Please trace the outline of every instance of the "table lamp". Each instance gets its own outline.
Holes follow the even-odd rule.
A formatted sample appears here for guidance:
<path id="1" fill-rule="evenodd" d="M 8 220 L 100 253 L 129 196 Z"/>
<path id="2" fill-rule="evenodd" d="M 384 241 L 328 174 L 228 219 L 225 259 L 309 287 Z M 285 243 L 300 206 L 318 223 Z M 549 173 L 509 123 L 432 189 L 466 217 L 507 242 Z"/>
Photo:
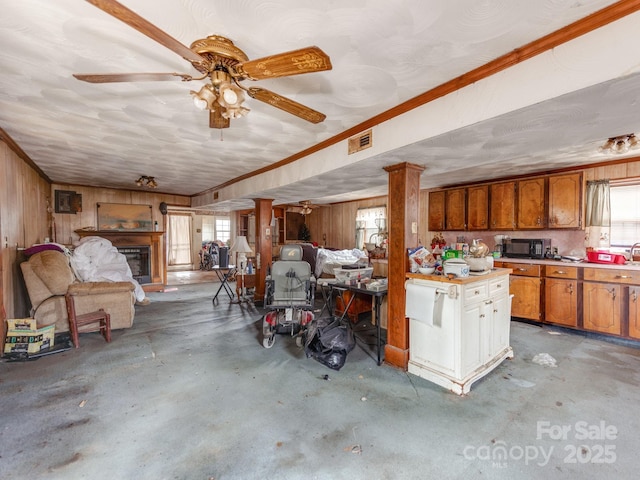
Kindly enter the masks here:
<path id="1" fill-rule="evenodd" d="M 231 251 L 236 253 L 237 257 L 236 265 L 238 265 L 242 274 L 246 273 L 245 272 L 247 261 L 246 253 L 252 253 L 252 250 L 247 241 L 246 236 L 237 236 L 235 241 L 231 249 Z"/>
<path id="2" fill-rule="evenodd" d="M 235 241 L 231 249 L 231 251 L 236 253 L 237 257 L 236 265 L 239 266 L 241 276 L 242 284 L 242 297 L 244 298 L 245 294 L 245 290 L 244 286 L 245 284 L 244 277 L 246 268 L 247 260 L 246 253 L 252 253 L 252 250 L 249 245 L 247 241 L 246 236 L 237 236 Z M 242 301 L 239 297 L 238 302 Z"/>

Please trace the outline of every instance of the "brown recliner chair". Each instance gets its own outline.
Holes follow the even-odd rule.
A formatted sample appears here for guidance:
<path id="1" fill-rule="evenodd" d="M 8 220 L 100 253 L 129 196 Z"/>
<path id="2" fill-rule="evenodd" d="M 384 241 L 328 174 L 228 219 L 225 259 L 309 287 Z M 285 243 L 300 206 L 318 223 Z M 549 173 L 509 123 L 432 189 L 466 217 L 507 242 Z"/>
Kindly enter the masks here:
<path id="1" fill-rule="evenodd" d="M 70 331 L 65 296 L 68 292 L 73 295 L 76 313 L 83 314 L 96 311 L 102 308 L 111 316 L 111 329 L 131 328 L 133 321 L 135 309 L 134 285 L 130 282 L 79 282 L 71 269 L 68 257 L 62 252 L 55 250 L 46 250 L 30 256 L 29 260 L 21 263 L 21 267 L 28 294 L 32 305 L 31 316 L 36 320 L 38 328 L 55 324 L 55 333 Z M 99 324 L 87 326 L 84 331 L 99 331 Z"/>

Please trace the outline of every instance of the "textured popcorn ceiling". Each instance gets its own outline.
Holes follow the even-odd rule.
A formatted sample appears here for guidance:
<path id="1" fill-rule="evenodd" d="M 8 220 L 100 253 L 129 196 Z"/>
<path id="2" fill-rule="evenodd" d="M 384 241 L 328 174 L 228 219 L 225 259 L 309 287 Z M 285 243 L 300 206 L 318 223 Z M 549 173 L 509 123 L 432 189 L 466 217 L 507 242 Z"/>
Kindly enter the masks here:
<path id="1" fill-rule="evenodd" d="M 303 0 L 122 0 L 122 3 L 186 45 L 213 33 L 229 37 L 252 59 L 316 44 L 330 56 L 334 70 L 255 83 L 327 114 L 325 122 L 315 125 L 249 98 L 249 116 L 231 121 L 231 128 L 222 131 L 208 128 L 208 114 L 195 109 L 188 90 L 198 90 L 203 82 L 153 82 L 90 84 L 74 79 L 72 73 L 195 72 L 187 61 L 87 2 L 79 0 L 0 0 L 0 125 L 54 182 L 130 189 L 141 174 L 155 176 L 161 192 L 194 195 L 194 204 L 226 210 L 253 206 L 252 198 L 272 198 L 278 203 L 304 200 L 325 203 L 387 193 L 387 175 L 381 167 L 407 161 L 424 165 L 423 188 L 610 160 L 596 149 L 609 136 L 640 131 L 638 100 L 640 93 L 640 16 L 635 14 L 373 128 L 373 147 L 349 157 L 345 141 L 288 166 L 218 190 L 217 200 L 207 190 L 293 155 L 426 91 L 613 3 L 605 0 L 409 0 L 405 1 L 371 0 L 331 1 Z"/>

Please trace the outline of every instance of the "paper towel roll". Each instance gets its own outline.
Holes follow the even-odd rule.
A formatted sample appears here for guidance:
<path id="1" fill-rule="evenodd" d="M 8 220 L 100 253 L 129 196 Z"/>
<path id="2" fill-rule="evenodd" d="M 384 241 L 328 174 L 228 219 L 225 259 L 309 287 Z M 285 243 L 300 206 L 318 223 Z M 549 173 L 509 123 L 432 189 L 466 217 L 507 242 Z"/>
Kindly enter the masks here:
<path id="1" fill-rule="evenodd" d="M 442 295 L 438 293 L 435 287 L 406 282 L 406 306 L 405 313 L 407 317 L 424 323 L 431 326 L 435 324 L 440 325 L 441 319 L 441 313 Z"/>

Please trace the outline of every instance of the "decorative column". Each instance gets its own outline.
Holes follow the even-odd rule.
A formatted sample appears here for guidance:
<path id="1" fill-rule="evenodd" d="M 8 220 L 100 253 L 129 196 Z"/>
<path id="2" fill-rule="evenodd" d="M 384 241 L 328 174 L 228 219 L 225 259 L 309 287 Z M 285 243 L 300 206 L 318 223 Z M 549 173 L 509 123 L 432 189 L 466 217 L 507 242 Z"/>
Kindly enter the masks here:
<path id="1" fill-rule="evenodd" d="M 417 246 L 418 238 L 420 176 L 425 167 L 407 162 L 383 168 L 389 175 L 388 212 L 388 286 L 387 303 L 388 307 L 387 338 L 387 343 L 385 347 L 385 362 L 394 366 L 407 370 L 409 355 L 409 323 L 405 315 L 405 286 L 406 274 L 409 270 L 409 263 L 407 249 Z"/>
<path id="2" fill-rule="evenodd" d="M 254 303 L 260 305 L 264 305 L 266 277 L 272 258 L 272 236 L 278 233 L 273 231 L 274 227 L 271 226 L 272 210 L 272 199 L 254 199 L 255 205 L 255 218 L 256 226 L 255 249 L 256 258 L 255 267 L 255 277 L 256 279 L 254 295 Z"/>

